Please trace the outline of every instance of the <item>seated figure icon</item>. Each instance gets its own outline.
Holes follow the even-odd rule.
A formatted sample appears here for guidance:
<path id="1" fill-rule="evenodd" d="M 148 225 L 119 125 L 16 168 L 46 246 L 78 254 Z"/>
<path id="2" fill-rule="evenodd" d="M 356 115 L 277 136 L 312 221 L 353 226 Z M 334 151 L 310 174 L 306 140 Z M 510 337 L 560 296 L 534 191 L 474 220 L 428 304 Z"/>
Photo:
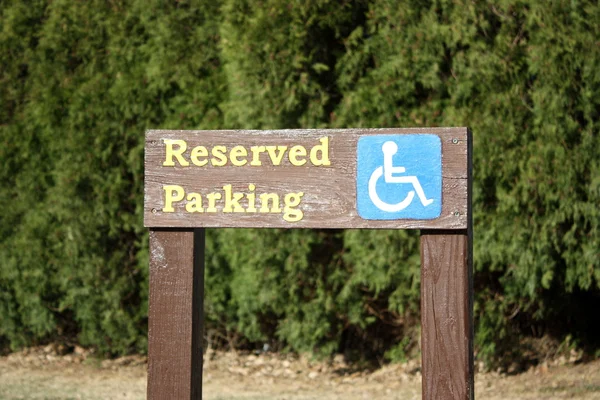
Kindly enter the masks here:
<path id="1" fill-rule="evenodd" d="M 383 144 L 382 149 L 384 156 L 384 165 L 376 168 L 371 176 L 368 187 L 369 193 L 369 197 L 376 207 L 384 211 L 391 212 L 400 211 L 406 208 L 412 201 L 414 197 L 415 191 L 410 191 L 405 199 L 395 204 L 389 204 L 381 200 L 377 194 L 377 181 L 383 175 L 385 183 L 407 183 L 412 184 L 423 206 L 429 206 L 435 199 L 427 199 L 420 183 L 416 176 L 395 176 L 394 173 L 400 174 L 405 172 L 406 168 L 399 166 L 397 167 L 393 166 L 393 155 L 397 153 L 398 147 L 394 141 L 388 141 Z"/>
<path id="2" fill-rule="evenodd" d="M 441 162 L 441 141 L 437 135 L 427 134 L 413 135 L 382 135 L 364 136 L 359 139 L 357 150 L 357 209 L 360 216 L 365 219 L 435 219 L 441 214 L 441 193 L 442 189 Z"/>

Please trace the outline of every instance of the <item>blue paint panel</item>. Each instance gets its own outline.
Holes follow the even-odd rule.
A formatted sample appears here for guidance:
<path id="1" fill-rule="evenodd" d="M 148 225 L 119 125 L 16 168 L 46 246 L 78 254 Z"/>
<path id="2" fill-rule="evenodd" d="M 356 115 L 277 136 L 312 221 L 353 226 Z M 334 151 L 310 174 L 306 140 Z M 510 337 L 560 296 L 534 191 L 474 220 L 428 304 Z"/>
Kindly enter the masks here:
<path id="1" fill-rule="evenodd" d="M 429 134 L 383 135 L 363 136 L 359 138 L 357 149 L 357 210 L 360 218 L 372 220 L 419 219 L 435 219 L 441 215 L 442 203 L 442 164 L 441 141 L 437 135 Z M 383 161 L 387 156 L 388 162 Z"/>

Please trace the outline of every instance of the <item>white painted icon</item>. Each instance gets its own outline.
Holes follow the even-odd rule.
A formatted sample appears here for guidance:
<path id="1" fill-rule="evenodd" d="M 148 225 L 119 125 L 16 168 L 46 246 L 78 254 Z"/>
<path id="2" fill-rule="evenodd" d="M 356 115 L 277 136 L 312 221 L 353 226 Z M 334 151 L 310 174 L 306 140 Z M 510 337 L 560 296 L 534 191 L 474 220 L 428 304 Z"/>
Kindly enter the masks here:
<path id="1" fill-rule="evenodd" d="M 387 141 L 382 146 L 382 151 L 384 155 L 384 165 L 376 168 L 369 179 L 368 188 L 369 196 L 374 205 L 383 211 L 390 212 L 397 212 L 402 210 L 410 205 L 416 192 L 423 206 L 427 206 L 433 203 L 435 199 L 427 199 L 420 183 L 416 176 L 395 176 L 392 174 L 397 174 L 406 173 L 406 168 L 399 166 L 393 166 L 393 156 L 398 152 L 398 145 L 392 141 Z M 387 203 L 381 200 L 377 193 L 377 182 L 382 175 L 386 183 L 411 183 L 414 189 L 407 193 L 406 198 L 398 203 L 392 204 Z"/>

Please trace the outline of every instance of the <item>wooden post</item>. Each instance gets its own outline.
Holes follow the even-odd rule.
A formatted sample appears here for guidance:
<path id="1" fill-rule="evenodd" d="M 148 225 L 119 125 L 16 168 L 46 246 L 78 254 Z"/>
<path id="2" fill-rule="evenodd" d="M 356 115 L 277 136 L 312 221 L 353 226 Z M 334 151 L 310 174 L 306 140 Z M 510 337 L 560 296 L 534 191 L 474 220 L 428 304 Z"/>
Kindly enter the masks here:
<path id="1" fill-rule="evenodd" d="M 427 400 L 473 400 L 473 361 L 472 288 L 471 243 L 470 235 L 464 231 L 421 231 L 421 315 L 422 331 L 421 335 L 422 365 L 422 399 Z"/>
<path id="2" fill-rule="evenodd" d="M 150 236 L 149 339 L 149 356 L 147 398 L 152 400 L 161 399 L 202 399 L 202 356 L 203 322 L 204 254 L 204 229 L 150 229 Z"/>
<path id="3" fill-rule="evenodd" d="M 467 130 L 467 203 L 467 230 L 421 230 L 421 330 L 422 372 L 422 400 L 474 400 L 473 319 L 473 276 L 472 257 L 473 251 L 472 202 L 472 138 L 470 130 Z"/>

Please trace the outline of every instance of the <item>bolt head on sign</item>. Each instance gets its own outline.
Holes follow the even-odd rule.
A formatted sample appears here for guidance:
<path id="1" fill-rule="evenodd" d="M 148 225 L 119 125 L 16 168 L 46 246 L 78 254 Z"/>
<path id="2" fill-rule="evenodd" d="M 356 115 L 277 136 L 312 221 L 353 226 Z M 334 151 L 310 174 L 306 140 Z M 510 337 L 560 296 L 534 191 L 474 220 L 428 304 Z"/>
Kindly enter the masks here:
<path id="1" fill-rule="evenodd" d="M 239 131 L 188 131 L 154 130 L 146 132 L 144 217 L 146 227 L 184 228 L 195 227 L 356 228 L 427 229 L 466 229 L 469 218 L 468 199 L 468 146 L 470 134 L 467 128 L 372 129 Z"/>

